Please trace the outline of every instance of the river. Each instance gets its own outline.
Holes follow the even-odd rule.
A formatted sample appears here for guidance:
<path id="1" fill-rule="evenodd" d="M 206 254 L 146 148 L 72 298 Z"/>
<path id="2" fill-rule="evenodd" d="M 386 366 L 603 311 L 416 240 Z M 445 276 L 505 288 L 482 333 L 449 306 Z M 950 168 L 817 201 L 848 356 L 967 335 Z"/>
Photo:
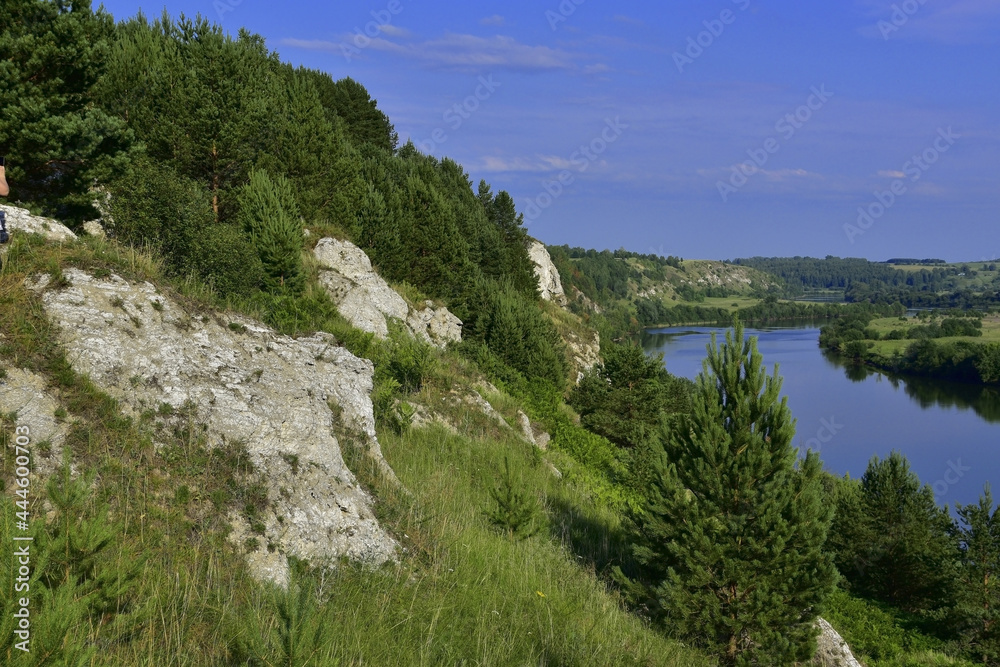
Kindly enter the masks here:
<path id="1" fill-rule="evenodd" d="M 905 454 L 921 481 L 932 485 L 938 504 L 976 503 L 986 482 L 1000 483 L 1000 391 L 991 388 L 915 378 L 892 377 L 873 370 L 845 363 L 836 356 L 818 348 L 819 326 L 802 323 L 746 329 L 746 334 L 759 337 L 758 345 L 770 375 L 776 363 L 783 380 L 782 391 L 798 424 L 794 445 L 818 450 L 828 471 L 860 478 L 873 454 L 885 458 L 894 448 Z M 701 370 L 711 333 L 716 332 L 721 343 L 727 329 L 715 327 L 673 327 L 649 330 L 643 335 L 642 344 L 648 354 L 663 353 L 667 369 L 673 374 L 694 379 Z M 996 502 L 1000 488 L 994 488 Z"/>

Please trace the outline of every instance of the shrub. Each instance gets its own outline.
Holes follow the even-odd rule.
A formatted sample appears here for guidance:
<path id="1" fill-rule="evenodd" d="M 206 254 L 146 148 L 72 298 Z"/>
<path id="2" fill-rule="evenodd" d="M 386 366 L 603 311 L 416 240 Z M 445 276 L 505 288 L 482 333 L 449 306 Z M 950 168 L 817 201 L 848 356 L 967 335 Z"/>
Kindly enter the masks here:
<path id="1" fill-rule="evenodd" d="M 525 490 L 522 481 L 514 476 L 511 470 L 510 460 L 508 456 L 504 462 L 504 470 L 496 486 L 489 490 L 496 506 L 486 514 L 493 524 L 514 538 L 526 538 L 537 533 L 540 528 L 539 519 L 541 513 L 537 499 L 530 492 Z"/>
<path id="2" fill-rule="evenodd" d="M 214 287 L 217 292 L 224 296 L 247 296 L 259 288 L 264 277 L 264 269 L 261 261 L 247 237 L 238 229 L 230 225 L 216 224 L 208 227 L 199 237 L 195 244 L 191 263 L 202 279 Z"/>
<path id="3" fill-rule="evenodd" d="M 153 162 L 149 157 L 142 157 L 133 164 L 129 172 L 110 186 L 109 218 L 105 220 L 108 233 L 123 243 L 136 247 L 150 246 L 165 257 L 171 273 L 181 275 L 198 269 L 192 262 L 197 238 L 214 221 L 209 196 L 193 181 L 177 174 L 168 166 Z"/>

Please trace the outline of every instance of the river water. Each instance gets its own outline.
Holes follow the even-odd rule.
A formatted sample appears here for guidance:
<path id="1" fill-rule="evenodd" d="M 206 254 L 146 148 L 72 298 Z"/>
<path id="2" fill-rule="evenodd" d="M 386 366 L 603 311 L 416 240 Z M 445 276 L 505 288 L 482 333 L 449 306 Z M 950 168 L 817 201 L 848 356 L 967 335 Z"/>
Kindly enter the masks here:
<path id="1" fill-rule="evenodd" d="M 758 337 L 758 345 L 770 375 L 776 363 L 783 380 L 782 391 L 797 422 L 796 446 L 818 450 L 828 471 L 860 478 L 873 454 L 884 458 L 894 449 L 903 452 L 922 481 L 932 485 L 939 504 L 976 503 L 986 481 L 994 484 L 995 502 L 1000 499 L 1000 396 L 998 389 L 931 380 L 895 377 L 844 362 L 818 347 L 819 326 L 802 324 L 747 329 L 746 334 Z M 672 374 L 693 379 L 700 373 L 712 332 L 722 343 L 726 329 L 713 327 L 673 327 L 646 331 L 641 342 L 648 355 L 663 352 L 666 367 Z"/>

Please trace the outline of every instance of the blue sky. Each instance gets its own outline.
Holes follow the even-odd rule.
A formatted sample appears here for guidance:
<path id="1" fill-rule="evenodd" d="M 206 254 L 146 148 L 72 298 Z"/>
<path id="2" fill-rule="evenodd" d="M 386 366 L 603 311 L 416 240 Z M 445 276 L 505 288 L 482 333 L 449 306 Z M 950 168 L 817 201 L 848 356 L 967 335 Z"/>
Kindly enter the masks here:
<path id="1" fill-rule="evenodd" d="M 317 3 L 246 0 L 165 0 L 170 15 L 202 13 L 234 33 L 242 27 L 263 35 L 284 60 L 360 80 L 392 120 L 403 142 L 410 137 L 425 152 L 458 160 L 476 182 L 481 178 L 513 195 L 532 235 L 548 243 L 719 259 L 756 255 L 858 256 L 878 260 L 901 255 L 975 261 L 1000 257 L 1000 5 L 996 0 L 842 0 L 833 3 L 751 0 L 656 2 L 641 0 L 512 0 L 505 3 L 403 0 Z M 149 17 L 161 14 L 165 1 L 106 0 L 103 5 L 120 21 L 142 9 Z"/>

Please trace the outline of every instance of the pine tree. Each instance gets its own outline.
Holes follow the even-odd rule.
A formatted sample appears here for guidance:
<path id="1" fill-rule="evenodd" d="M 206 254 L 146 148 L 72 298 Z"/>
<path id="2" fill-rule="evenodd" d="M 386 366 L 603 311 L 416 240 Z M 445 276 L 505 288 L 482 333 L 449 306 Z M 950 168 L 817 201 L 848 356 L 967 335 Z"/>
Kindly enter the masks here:
<path id="1" fill-rule="evenodd" d="M 953 591 L 957 545 L 951 534 L 953 523 L 946 510 L 937 506 L 931 486 L 922 484 L 901 453 L 894 451 L 885 459 L 873 457 L 860 481 L 860 493 L 844 494 L 838 501 L 838 515 L 835 520 L 835 531 L 844 528 L 846 551 L 839 553 L 837 559 L 852 588 L 864 595 L 878 599 L 912 612 L 926 612 L 947 607 Z"/>
<path id="2" fill-rule="evenodd" d="M 283 176 L 271 177 L 266 171 L 258 170 L 251 174 L 249 183 L 242 188 L 239 197 L 239 216 L 243 227 L 250 237 L 263 263 L 265 274 L 264 285 L 273 291 L 295 292 L 301 290 L 305 280 L 301 256 L 303 231 L 296 201 L 289 182 Z"/>
<path id="3" fill-rule="evenodd" d="M 707 649 L 728 665 L 782 665 L 809 658 L 814 648 L 814 621 L 836 578 L 830 558 L 822 551 L 830 520 L 830 509 L 823 504 L 820 458 L 810 451 L 801 461 L 791 445 L 795 427 L 785 398 L 779 398 L 781 381 L 776 372 L 768 378 L 754 337 L 745 342 L 739 322 L 720 348 L 713 340 L 697 384 L 691 415 L 680 418 L 679 427 L 667 432 L 641 528 L 635 555 L 647 569 L 651 595 L 667 631 Z"/>
<path id="4" fill-rule="evenodd" d="M 994 502 L 988 484 L 978 504 L 956 505 L 956 512 L 961 522 L 957 531 L 962 548 L 958 601 L 958 610 L 964 625 L 964 636 L 969 652 L 984 664 L 993 665 L 1000 664 L 1000 515 Z"/>
<path id="5" fill-rule="evenodd" d="M 104 68 L 111 34 L 114 28 L 112 17 L 102 10 L 92 11 L 90 0 L 4 0 L 0 28 L 0 155 L 8 156 L 7 173 L 12 189 L 11 196 L 22 201 L 41 203 L 61 216 L 85 219 L 93 216 L 91 185 L 95 179 L 106 179 L 126 168 L 133 139 L 125 123 L 92 103 L 91 93 Z"/>

